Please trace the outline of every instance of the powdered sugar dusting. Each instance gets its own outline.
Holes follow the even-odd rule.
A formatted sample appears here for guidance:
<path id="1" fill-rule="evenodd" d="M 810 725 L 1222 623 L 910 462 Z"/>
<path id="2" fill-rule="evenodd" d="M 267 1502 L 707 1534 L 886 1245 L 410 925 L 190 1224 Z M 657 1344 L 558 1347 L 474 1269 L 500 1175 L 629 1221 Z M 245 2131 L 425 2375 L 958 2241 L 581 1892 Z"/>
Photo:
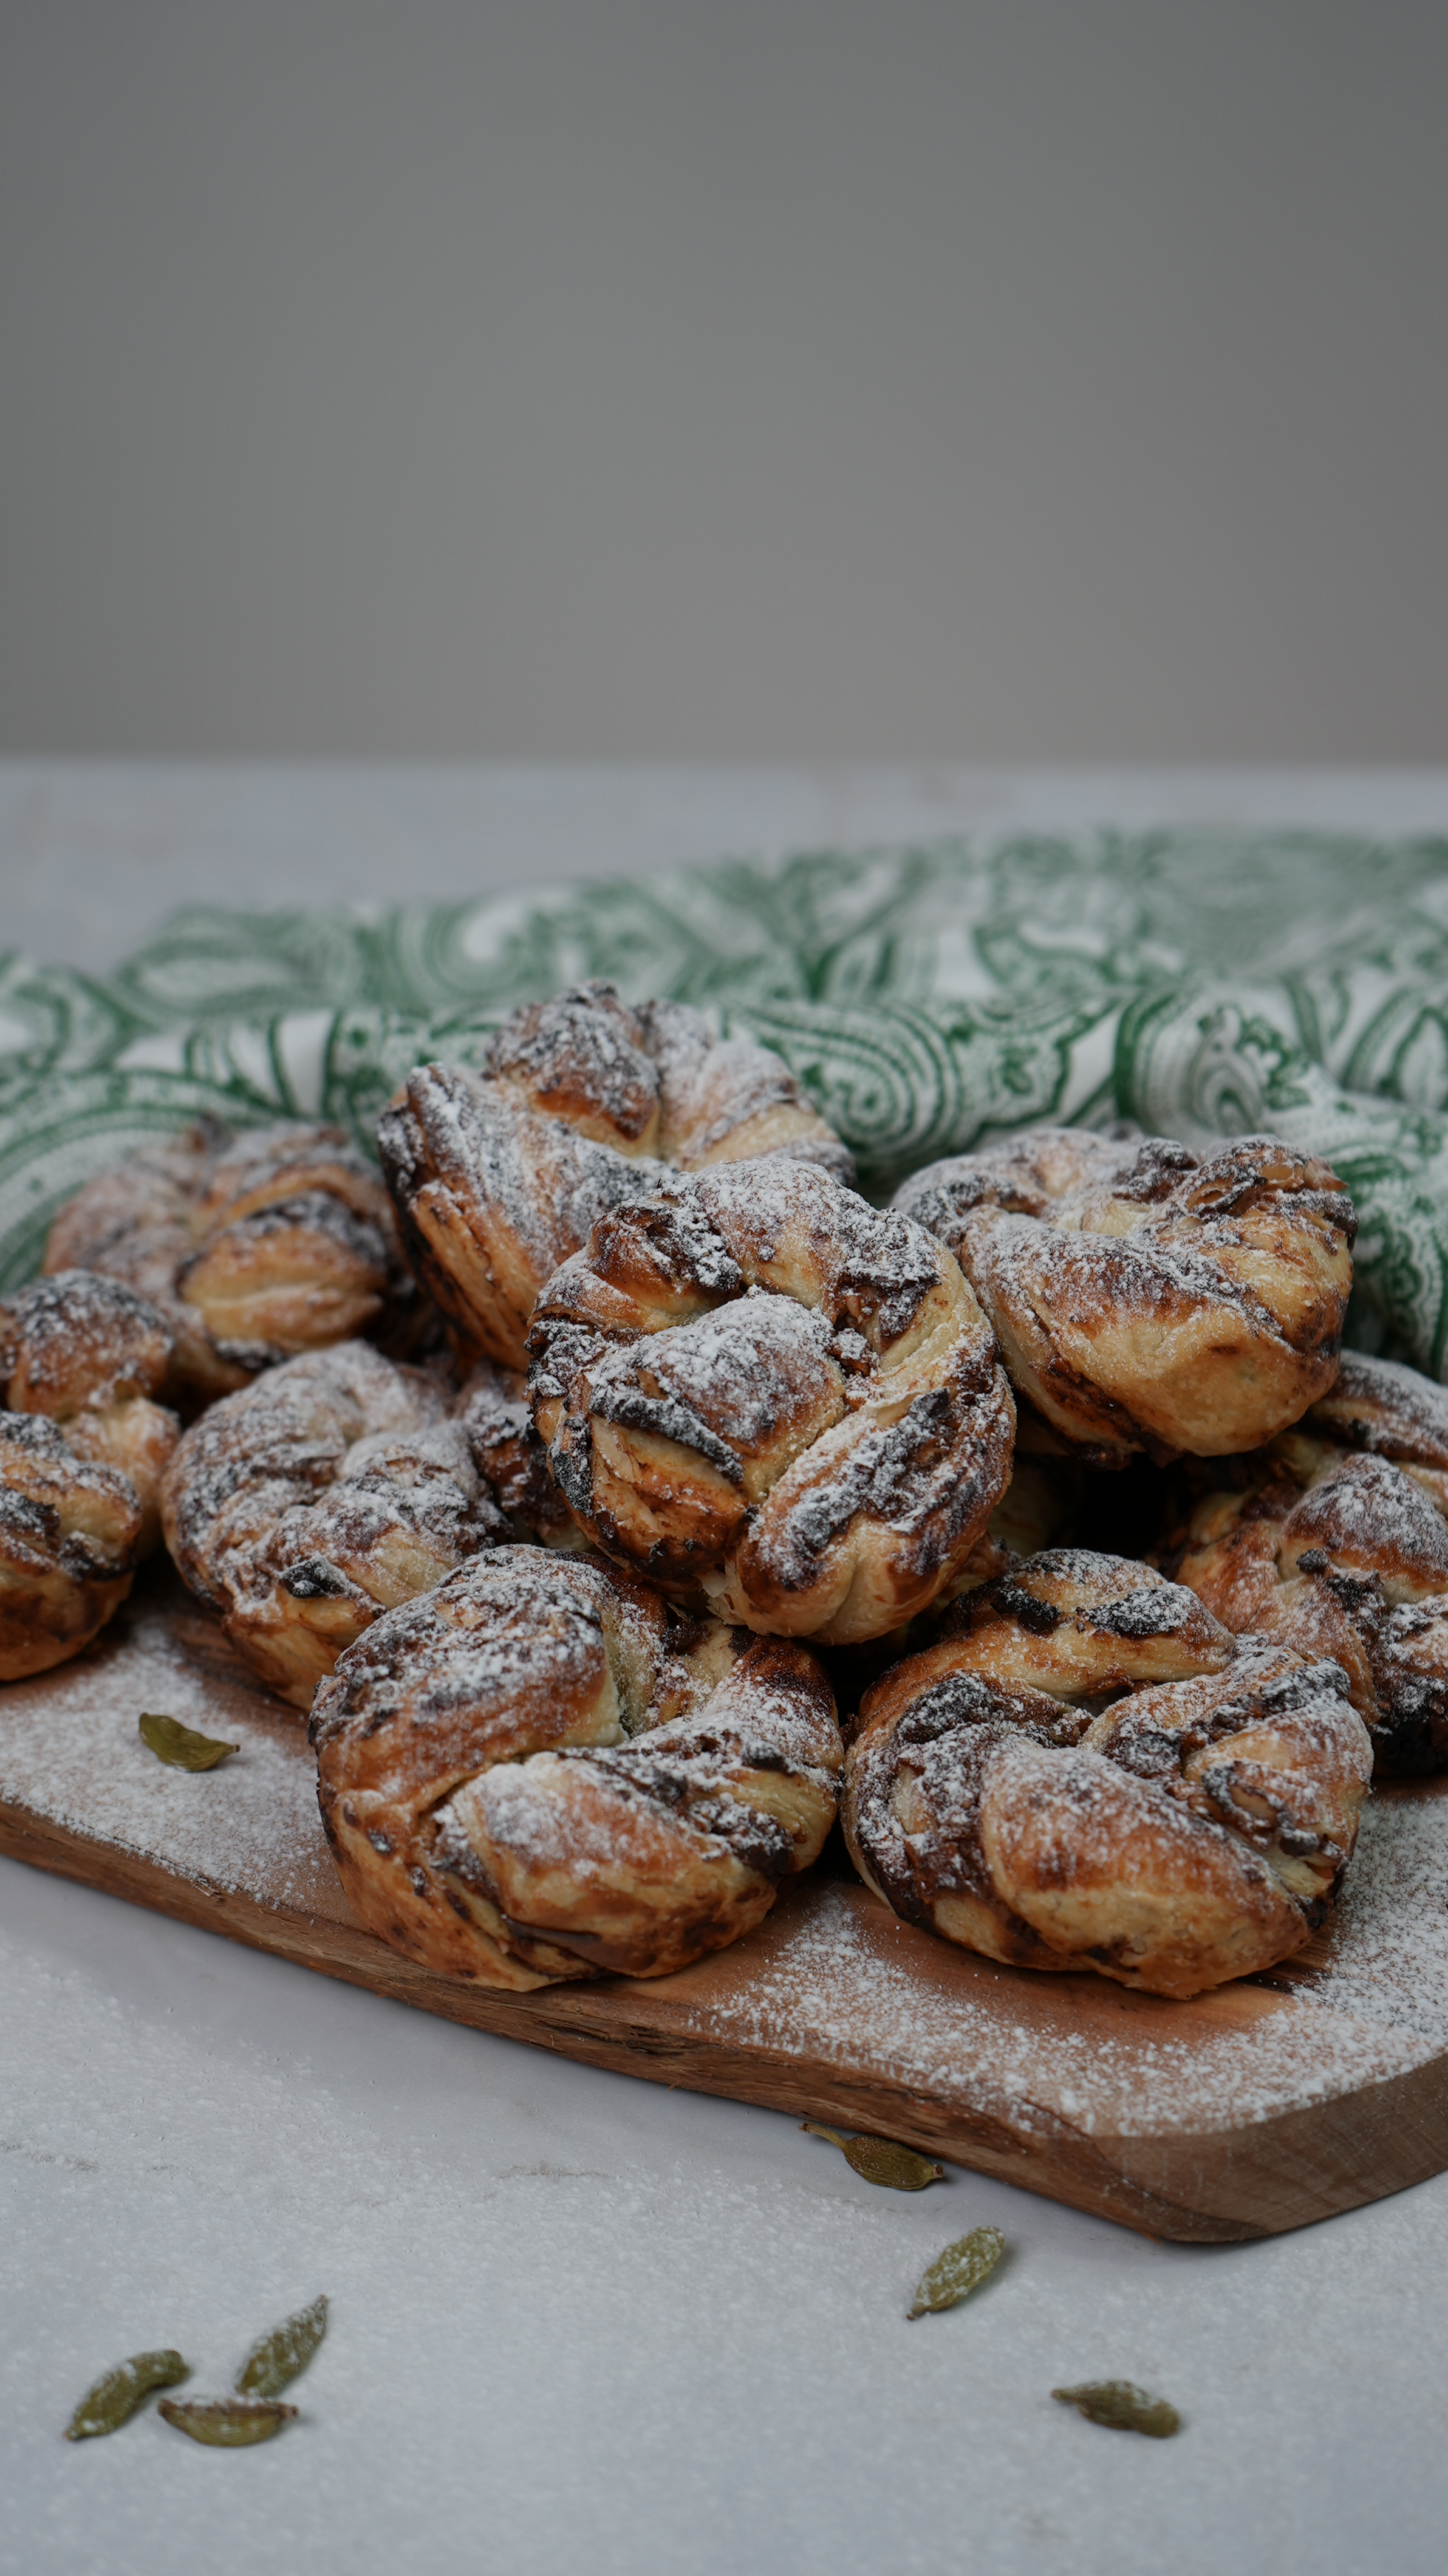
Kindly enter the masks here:
<path id="1" fill-rule="evenodd" d="M 1078 1444 L 1212 1451 L 1255 1446 L 1295 1419 L 1335 1376 L 1357 1220 L 1328 1166 L 1264 1137 L 1239 1138 L 1206 1163 L 1164 1139 L 1125 1146 L 1074 1130 L 1042 1128 L 986 1152 L 941 1161 L 908 1179 L 894 1201 L 954 1251 L 998 1331 L 1013 1382 Z"/>
<path id="2" fill-rule="evenodd" d="M 1081 1980 L 995 1967 L 901 1922 L 855 1882 L 812 1875 L 743 1943 L 656 1988 L 635 1989 L 635 2009 L 653 1993 L 670 2026 L 741 2056 L 765 2051 L 890 2080 L 947 2108 L 997 2122 L 1024 2142 L 1060 2134 L 1149 2137 L 1247 2127 L 1413 2071 L 1448 2050 L 1448 1792 L 1430 1786 L 1373 1795 L 1364 1814 L 1358 1850 L 1330 1931 L 1271 1975 L 1183 2006 Z M 317 1817 L 313 1767 L 301 1728 L 231 1665 L 215 1624 L 152 1576 L 153 1589 L 78 1663 L 0 1697 L 0 1795 L 6 1803 L 198 1883 L 333 1922 L 349 1918 Z M 134 1722 L 142 1707 L 159 1707 L 208 1732 L 237 1738 L 242 1749 L 215 1773 L 196 1776 L 167 1770 L 141 1747 Z"/>
<path id="3" fill-rule="evenodd" d="M 1406 1365 L 1349 1351 L 1343 1354 L 1337 1381 L 1332 1391 L 1310 1410 L 1305 1426 L 1350 1447 L 1370 1451 L 1397 1460 L 1438 1468 L 1448 1466 L 1448 1390 Z"/>
<path id="4" fill-rule="evenodd" d="M 684 2026 L 714 2043 L 822 2059 L 842 2074 L 881 2078 L 1027 2139 L 1068 2128 L 1086 2136 L 1161 2136 L 1247 2127 L 1412 2071 L 1448 2046 L 1448 1938 L 1440 1932 L 1448 1874 L 1448 1803 L 1424 1838 L 1412 1823 L 1400 1854 L 1396 1819 L 1369 1837 L 1354 1910 L 1340 1919 L 1329 1972 L 1306 1973 L 1298 1991 L 1273 1994 L 1254 1981 L 1184 2005 L 1118 1991 L 1109 1996 L 1109 2019 L 1078 2001 L 1082 1980 L 992 1966 L 913 1930 L 858 1886 L 838 1883 L 798 1900 L 753 1938 L 751 1983 L 713 1992 Z M 1396 1962 L 1383 2009 L 1377 1980 L 1383 1960 Z M 1424 1894 L 1424 1865 L 1436 1892 L 1437 1920 Z"/>
<path id="5" fill-rule="evenodd" d="M 9 1686 L 0 1697 L 0 1801 L 207 1888 L 248 1893 L 259 1902 L 332 1918 L 347 1914 L 317 1812 L 314 1768 L 298 1718 L 241 1674 L 210 1616 L 188 1604 L 173 1580 L 157 1573 L 82 1658 L 51 1674 Z M 136 1729 L 141 1711 L 157 1711 L 240 1748 L 216 1770 L 196 1775 L 163 1765 L 145 1746 Z"/>
<path id="6" fill-rule="evenodd" d="M 1283 1548 L 1288 1566 L 1294 1565 L 1304 1548 L 1323 1548 L 1336 1560 L 1379 1571 L 1387 1581 L 1411 1583 L 1416 1591 L 1438 1591 L 1448 1586 L 1448 1529 L 1423 1488 L 1392 1462 L 1375 1455 L 1349 1452 L 1331 1463 L 1290 1511 L 1283 1524 Z"/>
<path id="7" fill-rule="evenodd" d="M 1299 1972 L 1304 1988 L 1319 2003 L 1401 2033 L 1417 2034 L 1435 2054 L 1448 2047 L 1448 1788 L 1437 1782 L 1410 1790 L 1378 1790 L 1363 1809 L 1357 1850 L 1331 1928 L 1313 1945 L 1312 1964 Z"/>

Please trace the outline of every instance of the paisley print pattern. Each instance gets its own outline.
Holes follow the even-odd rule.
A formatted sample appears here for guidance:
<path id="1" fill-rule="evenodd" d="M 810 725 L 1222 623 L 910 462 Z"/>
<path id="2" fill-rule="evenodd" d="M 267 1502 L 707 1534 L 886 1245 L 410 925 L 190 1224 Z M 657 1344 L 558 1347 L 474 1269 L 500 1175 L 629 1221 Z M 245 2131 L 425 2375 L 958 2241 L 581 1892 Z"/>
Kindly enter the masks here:
<path id="1" fill-rule="evenodd" d="M 421 1056 L 474 1060 L 509 1010 L 583 977 L 611 977 L 628 997 L 672 996 L 775 1048 L 855 1155 L 871 1194 L 884 1195 L 914 1166 L 1042 1119 L 1101 1127 L 1122 1118 L 1191 1143 L 1268 1128 L 1333 1163 L 1362 1218 L 1350 1339 L 1448 1375 L 1448 839 L 1374 843 L 1338 834 L 1169 831 L 805 853 L 774 866 L 727 861 L 674 876 L 561 888 L 464 904 L 400 906 L 379 916 L 184 911 L 106 977 L 0 959 L 0 1291 L 33 1275 L 54 1210 L 98 1169 L 207 1110 L 241 1123 L 294 1114 L 338 1119 L 370 1146 L 377 1112 Z"/>

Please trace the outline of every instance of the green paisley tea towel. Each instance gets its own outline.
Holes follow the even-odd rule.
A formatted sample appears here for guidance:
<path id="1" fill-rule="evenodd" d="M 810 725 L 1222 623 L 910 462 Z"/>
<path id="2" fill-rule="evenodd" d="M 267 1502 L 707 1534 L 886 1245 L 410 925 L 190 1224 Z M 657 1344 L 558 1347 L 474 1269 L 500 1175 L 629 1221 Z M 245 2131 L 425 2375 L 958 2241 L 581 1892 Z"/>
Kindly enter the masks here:
<path id="1" fill-rule="evenodd" d="M 1448 839 L 1374 843 L 1327 834 L 1162 832 L 805 854 L 777 864 L 723 863 L 678 875 L 359 915 L 185 911 L 106 977 L 0 959 L 0 1288 L 32 1274 L 54 1209 L 94 1172 L 203 1111 L 240 1122 L 322 1111 L 369 1143 L 377 1111 L 410 1066 L 428 1054 L 473 1061 L 510 1008 L 588 975 L 612 978 L 628 996 L 673 995 L 777 1049 L 852 1149 L 873 1195 L 922 1162 L 1043 1117 L 1100 1125 L 1122 1117 L 1197 1145 L 1266 1128 L 1328 1157 L 1354 1194 L 1362 1220 L 1352 1338 L 1448 1373 Z"/>

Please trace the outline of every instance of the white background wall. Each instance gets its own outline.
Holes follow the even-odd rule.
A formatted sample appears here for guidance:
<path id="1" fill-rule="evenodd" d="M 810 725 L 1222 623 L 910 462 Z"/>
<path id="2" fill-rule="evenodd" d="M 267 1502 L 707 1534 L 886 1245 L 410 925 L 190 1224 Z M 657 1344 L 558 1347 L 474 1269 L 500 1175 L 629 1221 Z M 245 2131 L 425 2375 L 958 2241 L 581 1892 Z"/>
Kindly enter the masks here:
<path id="1" fill-rule="evenodd" d="M 1447 9 L 1441 0 L 467 0 L 463 0 L 0 0 L 0 745 L 11 750 L 491 757 L 1434 760 L 1448 752 Z"/>

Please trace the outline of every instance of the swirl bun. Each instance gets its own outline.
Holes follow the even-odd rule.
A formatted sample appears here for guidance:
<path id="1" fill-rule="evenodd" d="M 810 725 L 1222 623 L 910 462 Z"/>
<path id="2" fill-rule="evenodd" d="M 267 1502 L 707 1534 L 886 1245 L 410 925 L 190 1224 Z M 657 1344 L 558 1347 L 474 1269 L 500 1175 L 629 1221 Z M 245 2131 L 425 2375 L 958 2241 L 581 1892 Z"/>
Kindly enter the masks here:
<path id="1" fill-rule="evenodd" d="M 286 1362 L 210 1408 L 184 1436 L 164 1480 L 163 1514 L 166 1542 L 187 1586 L 223 1615 L 224 1630 L 270 1687 L 305 1711 L 317 1681 L 379 1614 L 435 1584 L 472 1553 L 508 1535 L 508 1524 L 479 1473 L 465 1423 L 451 1418 L 447 1396 L 423 1372 L 397 1367 L 365 1343 L 352 1342 Z"/>
<path id="2" fill-rule="evenodd" d="M 1191 1593 L 1132 1561 L 1063 1549 L 1031 1558 L 951 1612 L 951 1635 L 892 1670 L 865 1697 L 847 1759 L 841 1822 L 864 1878 L 899 1914 L 987 1957 L 1026 1968 L 1093 1971 L 1126 1986 L 1181 1998 L 1268 1966 L 1299 1948 L 1322 1918 L 1351 1855 L 1371 1772 L 1371 1748 L 1336 1662 L 1307 1659 L 1272 1638 L 1233 1639 Z M 1098 1714 L 1100 1694 L 1125 1692 Z"/>
<path id="3" fill-rule="evenodd" d="M 1448 1393 L 1404 1366 L 1345 1353 L 1338 1384 L 1249 1468 L 1248 1488 L 1211 1493 L 1197 1507 L 1173 1562 L 1177 1574 L 1231 1631 L 1266 1631 L 1304 1654 L 1333 1656 L 1348 1676 L 1352 1702 L 1367 1724 L 1379 1766 L 1386 1772 L 1419 1773 L 1448 1768 Z"/>
<path id="4" fill-rule="evenodd" d="M 1181 1145 L 1151 1138 L 1122 1143 L 1085 1131 L 1042 1126 L 987 1152 L 936 1163 L 907 1180 L 893 1202 L 953 1250 L 994 1325 L 1011 1381 L 1058 1435 L 1106 1463 L 1140 1450 L 1161 1463 L 1182 1451 L 1214 1456 L 1255 1447 L 1298 1418 L 1334 1382 L 1357 1223 L 1351 1203 L 1329 1166 L 1268 1137 L 1239 1138 L 1204 1162 Z"/>
<path id="5" fill-rule="evenodd" d="M 579 1523 L 608 1556 L 635 1565 L 677 1597 L 705 1594 L 716 1613 L 758 1631 L 844 1644 L 877 1636 L 926 1606 L 966 1562 L 1009 1478 L 1014 1411 L 988 1326 L 953 1258 L 915 1225 L 875 1210 L 815 1168 L 783 1161 L 738 1165 L 672 1183 L 599 1219 L 587 1244 L 547 1284 L 531 1331 L 533 1415 L 555 1480 Z"/>
<path id="6" fill-rule="evenodd" d="M 589 1559 L 518 1546 L 484 1553 L 425 1596 L 379 1620 L 318 1691 L 312 1722 L 323 1819 L 346 1891 L 361 1917 L 397 1950 L 449 1975 L 520 1989 L 607 1972 L 657 1977 L 736 1939 L 764 1917 L 783 1880 L 815 1860 L 833 1823 L 841 1746 L 829 1689 L 813 1656 L 795 1644 L 744 1637 L 710 1622 L 671 1625 L 660 1599 L 633 1576 Z"/>
<path id="7" fill-rule="evenodd" d="M 597 1217 L 680 1171 L 774 1155 L 819 1163 L 850 1179 L 848 1152 L 802 1097 L 780 1058 L 746 1040 L 714 1041 L 700 1013 L 663 1001 L 626 1006 L 611 985 L 597 981 L 513 1014 L 492 1041 L 481 1073 L 435 1064 L 419 1068 L 378 1126 L 379 1151 L 410 1262 L 449 1320 L 462 1348 L 519 1371 L 526 1366 L 526 1332 L 538 1292 L 563 1261 L 583 1246 Z"/>
<path id="8" fill-rule="evenodd" d="M 174 1343 L 165 1389 L 168 1399 L 190 1412 L 291 1355 L 342 1341 L 375 1323 L 401 1285 L 390 1204 L 372 1166 L 338 1129 L 313 1122 L 285 1121 L 235 1136 L 215 1121 L 192 1125 L 170 1144 L 138 1154 L 87 1184 L 54 1220 L 42 1267 L 51 1274 L 77 1266 L 120 1280 L 159 1308 Z"/>
<path id="9" fill-rule="evenodd" d="M 167 1379 L 172 1357 L 172 1338 L 160 1310 L 116 1280 L 73 1269 L 28 1284 L 0 1304 L 0 1399 L 17 1414 L 45 1415 L 57 1424 L 75 1456 L 121 1471 L 134 1485 L 143 1513 L 138 1554 L 148 1554 L 158 1541 L 160 1483 L 180 1433 L 176 1415 L 153 1400 Z"/>
<path id="10" fill-rule="evenodd" d="M 175 1416 L 151 1400 L 169 1365 L 172 1341 L 157 1310 L 121 1284 L 83 1272 L 69 1272 L 22 1287 L 0 1308 L 0 1457 L 0 1679 L 14 1679 L 49 1669 L 87 1646 L 130 1591 L 134 1570 L 159 1535 L 159 1481 L 180 1433 Z"/>
<path id="11" fill-rule="evenodd" d="M 1343 1353 L 1336 1384 L 1310 1408 L 1299 1427 L 1300 1435 L 1329 1449 L 1356 1452 L 1389 1459 L 1426 1492 L 1442 1516 L 1448 1520 L 1448 1389 L 1407 1366 L 1349 1351 Z M 1305 1468 L 1314 1463 L 1308 1450 L 1296 1451 L 1291 1433 L 1281 1443 L 1283 1457 L 1297 1456 Z"/>
<path id="12" fill-rule="evenodd" d="M 0 1412 L 0 1680 L 18 1679 L 53 1668 L 85 1648 L 128 1594 L 142 1551 L 144 1512 L 135 1487 L 126 1474 L 77 1454 L 58 1424 L 41 1412 Z"/>

